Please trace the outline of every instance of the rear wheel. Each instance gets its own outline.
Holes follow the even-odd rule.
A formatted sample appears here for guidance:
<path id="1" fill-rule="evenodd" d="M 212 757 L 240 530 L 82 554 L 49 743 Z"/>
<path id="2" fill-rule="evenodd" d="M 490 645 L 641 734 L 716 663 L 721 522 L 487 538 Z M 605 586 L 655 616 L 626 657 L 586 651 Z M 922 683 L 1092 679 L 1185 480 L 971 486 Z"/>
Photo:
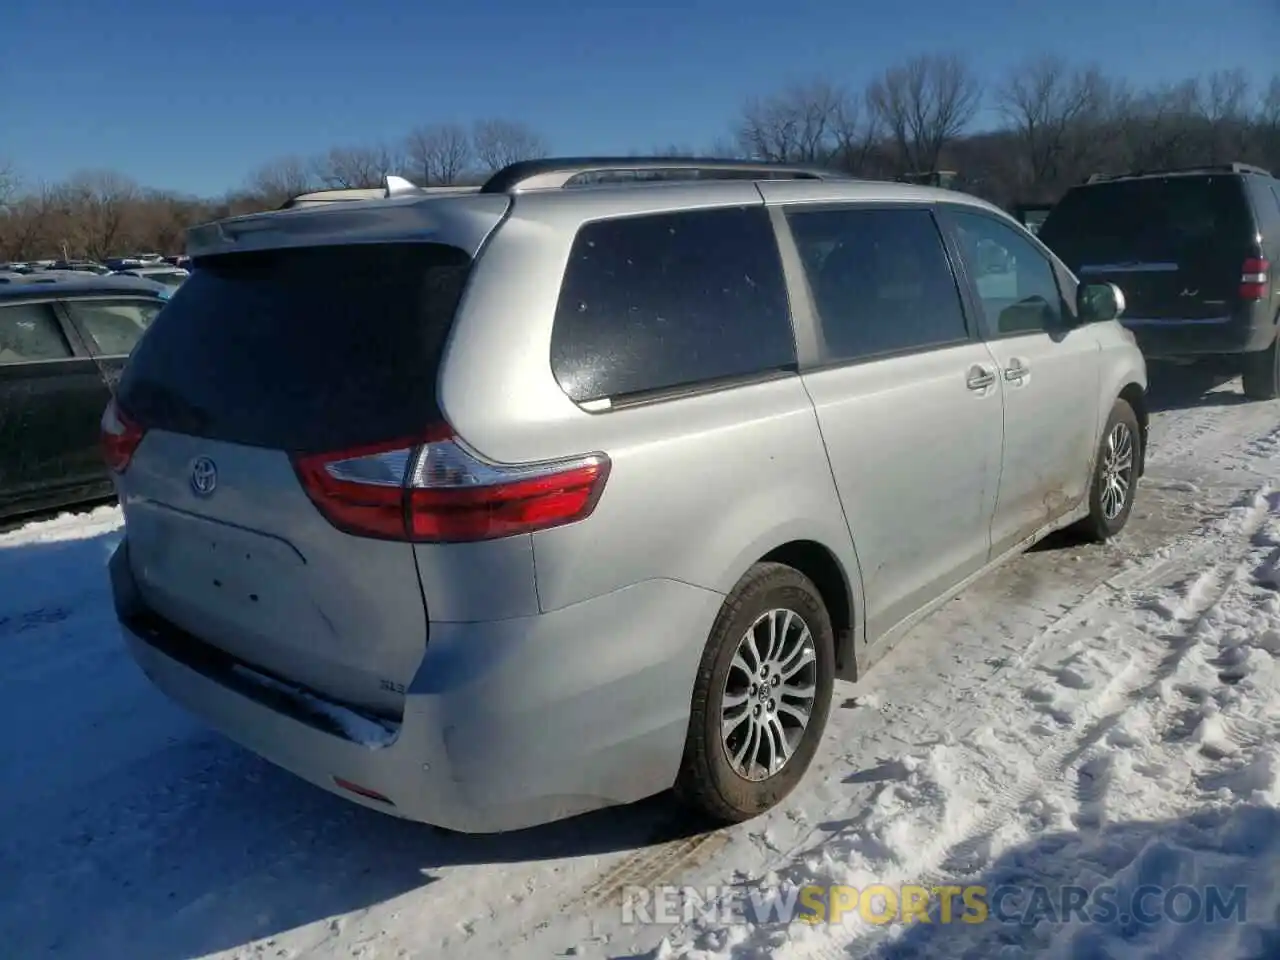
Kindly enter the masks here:
<path id="1" fill-rule="evenodd" d="M 1273 340 L 1270 346 L 1264 351 L 1244 355 L 1243 378 L 1243 391 L 1246 397 L 1253 400 L 1271 400 L 1280 396 L 1280 351 L 1277 340 Z"/>
<path id="2" fill-rule="evenodd" d="M 796 569 L 776 563 L 755 564 L 725 600 L 706 645 L 695 683 L 690 722 L 676 793 L 686 803 L 717 822 L 738 822 L 765 812 L 786 797 L 804 776 L 818 747 L 829 715 L 834 676 L 834 635 L 827 610 L 815 585 Z"/>
<path id="3" fill-rule="evenodd" d="M 1127 523 L 1133 505 L 1141 455 L 1141 433 L 1135 412 L 1128 402 L 1119 398 L 1115 403 L 1107 422 L 1096 459 L 1094 473 L 1089 495 L 1089 515 L 1078 525 L 1082 534 L 1095 541 L 1104 541 L 1118 534 Z"/>

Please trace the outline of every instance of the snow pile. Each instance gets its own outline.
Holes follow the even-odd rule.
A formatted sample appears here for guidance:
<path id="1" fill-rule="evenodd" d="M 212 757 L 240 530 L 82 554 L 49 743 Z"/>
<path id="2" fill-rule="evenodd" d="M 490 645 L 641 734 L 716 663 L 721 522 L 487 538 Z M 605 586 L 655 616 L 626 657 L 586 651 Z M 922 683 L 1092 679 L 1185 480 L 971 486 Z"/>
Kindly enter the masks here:
<path id="1" fill-rule="evenodd" d="M 1077 957 L 1082 956 L 1260 958 L 1280 953 L 1280 496 L 1264 486 L 1226 513 L 1179 553 L 1178 569 L 1158 585 L 1117 592 L 1091 628 L 1004 673 L 977 693 L 968 723 L 932 745 L 882 759 L 879 790 L 868 810 L 827 827 L 828 834 L 756 883 L 784 890 L 842 887 L 981 887 L 990 913 L 984 922 L 957 922 L 964 909 L 957 896 L 951 922 L 943 922 L 937 897 L 930 901 L 929 922 L 889 911 L 882 897 L 868 913 L 852 908 L 836 922 L 738 925 L 694 923 L 668 936 L 650 956 L 710 960 L 769 955 L 780 960 L 847 957 Z"/>

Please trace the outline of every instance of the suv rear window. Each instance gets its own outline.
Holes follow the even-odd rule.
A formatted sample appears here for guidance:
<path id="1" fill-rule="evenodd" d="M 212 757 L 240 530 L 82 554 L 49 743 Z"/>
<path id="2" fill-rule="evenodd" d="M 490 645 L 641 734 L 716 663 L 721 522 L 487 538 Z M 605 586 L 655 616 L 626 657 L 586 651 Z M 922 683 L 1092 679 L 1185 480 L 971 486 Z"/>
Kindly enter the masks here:
<path id="1" fill-rule="evenodd" d="M 693 211 L 597 221 L 583 226 L 574 241 L 559 300 L 551 344 L 553 372 L 564 391 L 577 402 L 631 396 L 763 373 L 794 366 L 796 354 L 779 251 L 768 215 L 762 206 Z"/>
<path id="2" fill-rule="evenodd" d="M 323 451 L 417 434 L 437 417 L 436 376 L 441 353 L 471 264 L 467 253 L 452 247 L 424 242 L 311 248 L 223 255 L 202 259 L 138 343 L 122 377 L 119 397 L 124 409 L 146 426 L 219 440 L 299 452 Z"/>
<path id="3" fill-rule="evenodd" d="M 1115 181 L 1072 188 L 1051 211 L 1038 231 L 1038 237 L 1074 270 L 1086 263 L 1129 262 L 1179 262 L 1182 258 L 1227 253 L 1234 257 L 1253 234 L 1250 209 L 1239 177 L 1193 176 L 1168 176 Z"/>

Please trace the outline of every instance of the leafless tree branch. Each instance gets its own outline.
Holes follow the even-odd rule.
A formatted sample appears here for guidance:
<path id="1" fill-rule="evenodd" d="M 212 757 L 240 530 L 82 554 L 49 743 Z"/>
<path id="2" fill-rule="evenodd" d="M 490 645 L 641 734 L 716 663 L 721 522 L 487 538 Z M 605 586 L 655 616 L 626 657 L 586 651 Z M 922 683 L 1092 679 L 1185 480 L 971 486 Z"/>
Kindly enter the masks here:
<path id="1" fill-rule="evenodd" d="M 495 171 L 512 163 L 528 159 L 537 159 L 547 156 L 548 148 L 542 137 L 526 125 L 515 121 L 497 119 L 477 121 L 472 128 L 472 147 L 475 157 L 485 172 Z"/>
<path id="2" fill-rule="evenodd" d="M 982 86 L 965 61 L 957 55 L 921 55 L 900 66 L 889 68 L 868 89 L 868 103 L 887 131 L 897 151 L 903 172 L 930 171 L 938 168 L 944 149 L 961 134 L 980 109 L 982 98 Z"/>
<path id="3" fill-rule="evenodd" d="M 467 172 L 472 163 L 473 155 L 471 139 L 466 128 L 458 124 L 445 123 L 420 126 L 409 133 L 405 144 L 406 170 L 421 181 L 422 185 L 449 185 L 457 183 Z"/>

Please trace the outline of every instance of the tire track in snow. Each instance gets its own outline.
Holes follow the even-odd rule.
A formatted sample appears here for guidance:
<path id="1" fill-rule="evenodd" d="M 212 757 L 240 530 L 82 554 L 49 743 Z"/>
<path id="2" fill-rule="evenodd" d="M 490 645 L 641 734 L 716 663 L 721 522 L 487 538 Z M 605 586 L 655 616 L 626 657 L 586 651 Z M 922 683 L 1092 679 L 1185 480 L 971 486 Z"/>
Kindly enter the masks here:
<path id="1" fill-rule="evenodd" d="M 1245 509 L 1225 550 L 1219 541 L 1210 541 L 1187 563 L 1208 559 L 1206 554 L 1219 553 L 1219 558 L 1190 581 L 1177 599 L 1174 626 L 1160 638 L 1138 631 L 1134 639 L 1147 648 L 1130 656 L 1124 669 L 1109 681 L 1098 696 L 1081 707 L 1076 716 L 1083 714 L 1087 725 L 1080 731 L 1075 724 L 1043 744 L 1035 766 L 1010 784 L 1001 786 L 981 816 L 969 824 L 960 838 L 952 840 L 943 853 L 921 858 L 922 870 L 906 871 L 880 882 L 918 884 L 927 887 L 948 883 L 983 866 L 992 837 L 1049 782 L 1060 781 L 1076 771 L 1077 793 L 1087 821 L 1099 815 L 1110 772 L 1097 748 L 1133 703 L 1151 696 L 1172 677 L 1191 646 L 1204 618 L 1240 581 L 1242 568 L 1249 565 L 1241 559 L 1268 518 L 1271 503 L 1269 486 L 1258 491 Z M 869 934 L 839 940 L 835 936 L 809 941 L 813 946 L 784 951 L 788 960 L 847 960 L 852 943 L 869 950 L 892 934 L 884 928 L 871 927 Z M 984 716 L 959 739 L 965 741 L 988 720 Z"/>

